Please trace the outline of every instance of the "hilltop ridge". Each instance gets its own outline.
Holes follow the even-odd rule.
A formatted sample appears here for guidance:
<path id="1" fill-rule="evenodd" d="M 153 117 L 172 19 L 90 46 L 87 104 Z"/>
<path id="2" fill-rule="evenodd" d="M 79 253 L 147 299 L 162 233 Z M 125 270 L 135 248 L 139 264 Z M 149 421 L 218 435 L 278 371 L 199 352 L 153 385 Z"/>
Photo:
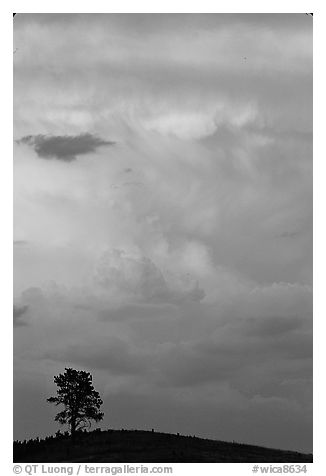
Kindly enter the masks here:
<path id="1" fill-rule="evenodd" d="M 15 441 L 13 451 L 13 462 L 86 462 L 90 463 L 137 462 L 149 463 L 158 462 L 192 462 L 196 463 L 215 462 L 241 462 L 296 463 L 313 462 L 313 455 L 296 452 L 239 443 L 207 439 L 197 437 L 141 430 L 102 430 L 98 429 L 88 432 L 81 432 L 73 445 L 71 441 L 69 435 L 58 432 L 55 436 L 50 436 L 43 439 L 38 438 L 23 442 Z"/>

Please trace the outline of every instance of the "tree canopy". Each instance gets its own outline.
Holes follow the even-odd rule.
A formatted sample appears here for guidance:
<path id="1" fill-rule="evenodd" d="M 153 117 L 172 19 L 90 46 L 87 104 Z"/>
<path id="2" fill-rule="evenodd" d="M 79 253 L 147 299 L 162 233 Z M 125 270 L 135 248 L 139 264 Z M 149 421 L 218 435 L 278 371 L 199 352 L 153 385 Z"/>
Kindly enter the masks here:
<path id="1" fill-rule="evenodd" d="M 99 409 L 103 402 L 98 392 L 94 388 L 92 382 L 92 377 L 90 373 L 85 371 L 79 371 L 72 368 L 65 368 L 65 372 L 54 377 L 54 382 L 57 386 L 57 395 L 47 398 L 48 402 L 58 405 L 62 404 L 65 408 L 56 415 L 55 420 L 62 424 L 68 424 L 73 438 L 77 430 L 91 426 L 91 420 L 98 422 L 102 420 L 104 415 Z"/>

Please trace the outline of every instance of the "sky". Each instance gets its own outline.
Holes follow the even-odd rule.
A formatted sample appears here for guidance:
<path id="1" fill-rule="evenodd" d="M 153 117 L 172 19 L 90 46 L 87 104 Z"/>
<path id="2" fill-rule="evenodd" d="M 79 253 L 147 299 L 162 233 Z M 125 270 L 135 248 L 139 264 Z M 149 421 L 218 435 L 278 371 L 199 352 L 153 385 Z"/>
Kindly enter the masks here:
<path id="1" fill-rule="evenodd" d="M 45 400 L 56 391 L 52 378 L 69 366 L 92 372 L 94 385 L 104 401 L 102 427 L 150 429 L 308 452 L 312 451 L 312 17 L 302 14 L 17 14 L 14 21 L 14 438 L 21 439 L 52 434 L 59 428 L 53 420 L 56 412 Z"/>

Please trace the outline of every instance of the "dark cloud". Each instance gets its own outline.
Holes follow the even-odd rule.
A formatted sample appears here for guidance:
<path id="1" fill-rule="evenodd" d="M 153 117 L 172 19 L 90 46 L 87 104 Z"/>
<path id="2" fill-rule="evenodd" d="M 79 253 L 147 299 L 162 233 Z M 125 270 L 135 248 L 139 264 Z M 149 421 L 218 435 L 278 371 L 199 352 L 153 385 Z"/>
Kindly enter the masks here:
<path id="1" fill-rule="evenodd" d="M 87 153 L 95 152 L 98 147 L 114 145 L 116 142 L 104 140 L 89 133 L 85 133 L 74 136 L 67 135 L 63 136 L 43 135 L 44 134 L 23 136 L 17 143 L 20 144 L 26 144 L 32 146 L 39 157 L 47 159 L 53 159 L 53 158 L 67 162 L 75 160 L 78 155 L 89 154 Z"/>
<path id="2" fill-rule="evenodd" d="M 24 246 L 28 244 L 28 241 L 24 240 L 14 240 L 13 242 L 14 246 Z"/>
<path id="3" fill-rule="evenodd" d="M 194 387 L 205 382 L 219 382 L 226 381 L 232 384 L 233 388 L 251 393 L 252 389 L 259 392 L 264 379 L 263 375 L 254 383 L 251 375 L 259 375 L 259 368 L 264 369 L 268 378 L 274 382 L 274 388 L 269 390 L 271 395 L 282 383 L 282 379 L 292 379 L 296 377 L 303 377 L 305 365 L 310 365 L 312 358 L 312 336 L 311 332 L 296 331 L 296 326 L 300 326 L 295 320 L 288 318 L 284 324 L 279 320 L 277 330 L 277 324 L 273 325 L 271 320 L 262 319 L 265 324 L 254 323 L 250 320 L 238 320 L 237 325 L 228 325 L 209 336 L 187 343 L 170 343 L 160 355 L 156 362 L 152 356 L 151 361 L 159 367 L 157 374 L 166 385 Z M 257 329 L 262 339 L 257 339 Z M 255 326 L 257 327 L 256 333 L 252 331 Z M 267 329 L 272 329 L 269 336 Z M 243 383 L 243 379 L 247 379 L 247 383 Z"/>
<path id="4" fill-rule="evenodd" d="M 86 346 L 72 343 L 67 347 L 59 349 L 59 351 L 49 350 L 44 353 L 44 357 L 50 360 L 68 362 L 79 365 L 85 366 L 91 369 L 104 369 L 114 375 L 132 375 L 144 373 L 149 365 L 148 355 L 131 351 L 127 343 L 118 338 L 105 339 L 105 342 L 98 342 L 98 339 Z"/>
<path id="5" fill-rule="evenodd" d="M 286 317 L 272 316 L 274 317 L 263 318 L 265 319 L 257 318 L 251 318 L 245 321 L 245 326 L 243 326 L 245 333 L 256 336 L 275 339 L 276 336 L 291 332 L 303 326 L 303 319 L 295 316 L 291 317 Z"/>
<path id="6" fill-rule="evenodd" d="M 27 305 L 19 306 L 14 305 L 13 308 L 13 323 L 15 327 L 20 326 L 26 326 L 27 324 L 23 318 L 23 317 L 26 313 L 28 309 L 28 307 Z"/>

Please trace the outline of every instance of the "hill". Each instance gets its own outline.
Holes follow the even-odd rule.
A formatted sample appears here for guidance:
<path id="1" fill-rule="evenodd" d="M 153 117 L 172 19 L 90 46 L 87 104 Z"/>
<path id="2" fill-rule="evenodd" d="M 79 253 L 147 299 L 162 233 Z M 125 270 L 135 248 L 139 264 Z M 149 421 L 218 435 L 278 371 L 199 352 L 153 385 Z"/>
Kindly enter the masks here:
<path id="1" fill-rule="evenodd" d="M 63 462 L 106 463 L 137 463 L 192 462 L 196 463 L 215 462 L 227 462 L 294 463 L 313 462 L 313 454 L 306 454 L 238 443 L 198 438 L 193 436 L 186 436 L 149 431 L 131 430 L 112 430 L 103 431 L 97 430 L 80 433 L 73 445 L 67 433 L 63 434 L 58 432 L 55 436 L 21 442 L 15 440 L 13 450 L 13 462 L 42 462 L 46 463 Z"/>

